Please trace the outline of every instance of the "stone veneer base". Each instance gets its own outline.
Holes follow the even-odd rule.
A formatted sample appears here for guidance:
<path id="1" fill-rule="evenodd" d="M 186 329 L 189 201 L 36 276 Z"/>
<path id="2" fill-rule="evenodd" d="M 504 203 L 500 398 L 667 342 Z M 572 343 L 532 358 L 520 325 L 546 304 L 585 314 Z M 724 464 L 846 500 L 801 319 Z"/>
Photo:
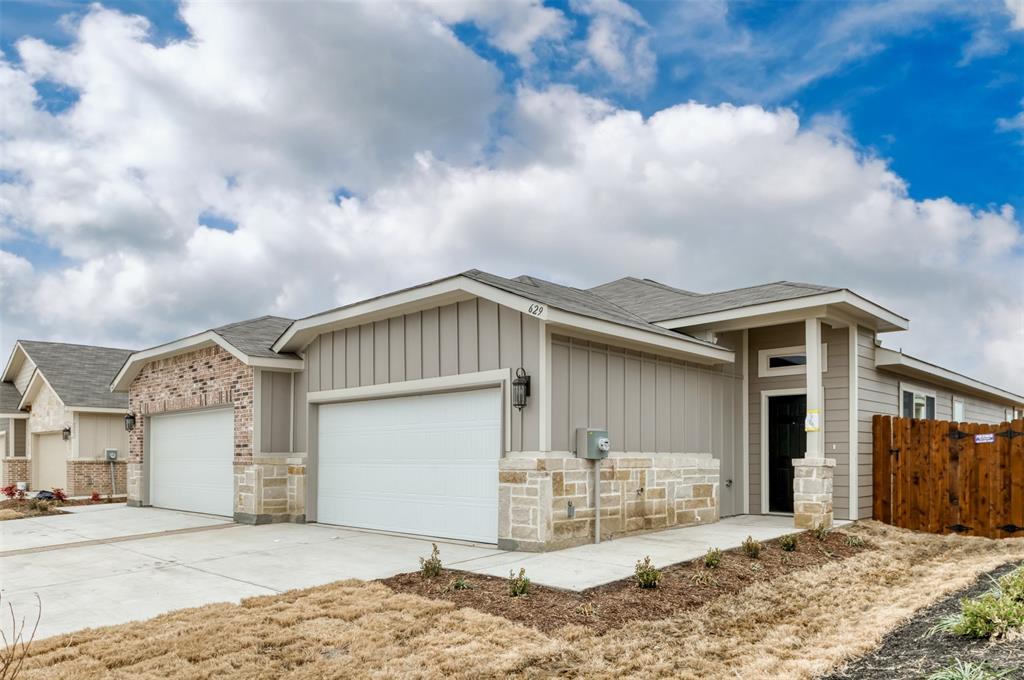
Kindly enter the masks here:
<path id="1" fill-rule="evenodd" d="M 258 525 L 277 523 L 305 523 L 305 515 L 258 514 L 242 513 L 236 512 L 233 517 L 234 521 L 241 524 Z"/>
<path id="2" fill-rule="evenodd" d="M 832 459 L 818 459 L 802 458 L 791 461 L 794 467 L 794 526 L 799 529 L 831 528 L 833 524 L 833 478 L 836 461 Z"/>

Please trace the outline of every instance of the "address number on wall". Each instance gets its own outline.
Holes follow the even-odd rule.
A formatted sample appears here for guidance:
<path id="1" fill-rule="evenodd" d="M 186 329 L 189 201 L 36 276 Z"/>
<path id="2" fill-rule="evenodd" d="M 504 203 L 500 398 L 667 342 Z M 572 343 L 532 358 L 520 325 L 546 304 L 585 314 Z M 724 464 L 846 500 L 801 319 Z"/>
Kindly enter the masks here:
<path id="1" fill-rule="evenodd" d="M 528 308 L 528 313 L 534 316 L 540 316 L 544 314 L 545 309 L 544 305 L 533 303 Z"/>

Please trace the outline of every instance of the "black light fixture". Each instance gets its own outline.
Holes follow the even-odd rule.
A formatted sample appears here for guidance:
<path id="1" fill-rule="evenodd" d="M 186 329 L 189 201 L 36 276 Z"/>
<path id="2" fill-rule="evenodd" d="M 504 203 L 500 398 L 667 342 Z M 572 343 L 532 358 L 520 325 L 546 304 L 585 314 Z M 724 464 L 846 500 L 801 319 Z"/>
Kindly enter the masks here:
<path id="1" fill-rule="evenodd" d="M 516 372 L 516 376 L 512 382 L 512 405 L 520 411 L 526 406 L 527 399 L 530 395 L 530 377 L 523 368 L 519 367 Z"/>
<path id="2" fill-rule="evenodd" d="M 136 422 L 136 418 L 133 413 L 129 412 L 124 417 L 124 424 L 126 431 L 132 431 L 135 427 Z"/>
<path id="3" fill-rule="evenodd" d="M 71 436 L 71 430 L 70 426 L 68 426 L 63 429 L 62 434 L 62 438 L 65 442 L 66 441 L 70 440 Z"/>

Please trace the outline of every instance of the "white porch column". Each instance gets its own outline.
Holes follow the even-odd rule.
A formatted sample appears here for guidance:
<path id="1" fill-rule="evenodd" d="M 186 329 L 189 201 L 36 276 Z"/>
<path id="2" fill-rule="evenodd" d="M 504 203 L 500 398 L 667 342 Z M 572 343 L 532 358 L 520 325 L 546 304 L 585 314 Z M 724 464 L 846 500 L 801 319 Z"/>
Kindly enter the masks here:
<path id="1" fill-rule="evenodd" d="M 834 460 L 824 458 L 823 444 L 824 412 L 824 396 L 822 392 L 821 321 L 817 318 L 807 318 L 805 322 L 806 381 L 806 450 L 804 459 L 794 459 L 794 523 L 797 528 L 831 527 L 833 514 L 832 497 Z"/>

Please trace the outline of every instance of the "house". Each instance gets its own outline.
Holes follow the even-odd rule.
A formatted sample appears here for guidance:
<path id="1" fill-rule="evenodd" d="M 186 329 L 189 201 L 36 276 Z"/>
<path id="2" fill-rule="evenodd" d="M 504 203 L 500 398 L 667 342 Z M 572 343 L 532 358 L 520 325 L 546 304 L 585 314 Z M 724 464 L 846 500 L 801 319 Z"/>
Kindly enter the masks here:
<path id="1" fill-rule="evenodd" d="M 63 488 L 69 495 L 124 493 L 128 440 L 123 420 L 127 410 L 127 395 L 110 392 L 109 382 L 120 366 L 133 352 L 129 350 L 61 343 L 20 340 L 15 345 L 5 367 L 0 384 L 0 446 L 3 452 L 3 485 L 25 483 L 29 489 Z M 117 450 L 117 461 L 109 461 L 106 454 L 109 449 Z"/>
<path id="2" fill-rule="evenodd" d="M 791 515 L 799 528 L 871 516 L 871 417 L 877 413 L 998 422 L 1021 413 L 1023 397 L 882 347 L 880 337 L 909 328 L 907 319 L 847 289 L 785 282 L 701 295 L 644 279 L 624 278 L 583 291 L 527 276 L 510 279 L 474 270 L 293 321 L 265 316 L 132 354 L 112 382 L 112 389 L 127 392 L 134 421 L 129 462 L 129 502 L 234 516 L 240 522 L 309 521 L 497 544 L 506 549 L 548 550 L 594 540 L 597 499 L 602 537 L 717 520 L 720 516 L 765 512 Z M 600 464 L 576 455 L 578 428 L 606 429 L 612 452 Z"/>

